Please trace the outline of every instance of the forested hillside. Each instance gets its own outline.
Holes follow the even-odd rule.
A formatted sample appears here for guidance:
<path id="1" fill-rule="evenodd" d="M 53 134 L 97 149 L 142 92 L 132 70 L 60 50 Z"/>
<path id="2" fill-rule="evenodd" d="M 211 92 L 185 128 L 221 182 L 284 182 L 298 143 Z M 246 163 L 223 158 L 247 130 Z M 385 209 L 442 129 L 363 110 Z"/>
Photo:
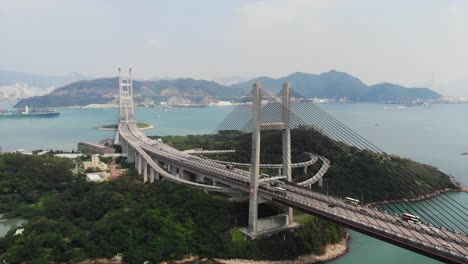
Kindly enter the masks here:
<path id="1" fill-rule="evenodd" d="M 338 226 L 311 216 L 303 216 L 297 220 L 305 223 L 298 232 L 278 236 L 273 236 L 254 241 L 244 240 L 237 227 L 247 225 L 247 204 L 228 202 L 226 197 L 209 194 L 165 181 L 152 184 L 143 184 L 134 171 L 130 171 L 125 177 L 110 182 L 96 183 L 86 182 L 83 176 L 72 176 L 69 171 L 73 167 L 67 160 L 37 156 L 27 156 L 16 154 L 1 154 L 0 159 L 0 186 L 9 186 L 1 190 L 2 213 L 16 214 L 28 218 L 28 223 L 22 226 L 25 232 L 14 237 L 15 229 L 11 230 L 5 237 L 0 239 L 0 261 L 11 263 L 22 263 L 77 262 L 92 258 L 110 258 L 121 252 L 126 263 L 142 263 L 147 260 L 154 264 L 166 260 L 175 260 L 190 255 L 212 258 L 287 259 L 311 252 L 322 253 L 326 244 L 340 242 L 344 236 L 344 230 Z M 263 205 L 259 208 L 261 217 L 276 214 L 281 208 Z M 28 193 L 35 193 L 35 197 L 24 197 Z"/>

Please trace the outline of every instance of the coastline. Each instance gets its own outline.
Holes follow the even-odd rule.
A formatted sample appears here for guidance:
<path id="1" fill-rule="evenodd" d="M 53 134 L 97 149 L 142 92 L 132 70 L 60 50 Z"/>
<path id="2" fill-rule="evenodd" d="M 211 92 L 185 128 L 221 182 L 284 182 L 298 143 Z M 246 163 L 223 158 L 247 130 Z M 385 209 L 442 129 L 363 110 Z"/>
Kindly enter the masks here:
<path id="1" fill-rule="evenodd" d="M 337 244 L 331 244 L 327 245 L 325 249 L 325 253 L 321 255 L 310 254 L 298 256 L 296 259 L 291 260 L 269 261 L 261 261 L 241 259 L 231 259 L 227 260 L 223 259 L 214 259 L 215 262 L 221 264 L 303 264 L 320 263 L 324 261 L 329 261 L 337 258 L 346 254 L 349 250 L 349 246 L 350 234 L 347 232 L 345 238 Z"/>
<path id="2" fill-rule="evenodd" d="M 432 198 L 435 196 L 443 194 L 449 192 L 456 192 L 461 191 L 460 189 L 456 189 L 446 188 L 447 189 L 440 190 L 430 193 L 412 198 L 400 199 L 394 200 L 390 200 L 374 202 L 364 205 L 366 206 L 383 205 L 387 204 L 400 203 L 414 202 L 423 201 Z"/>
<path id="3" fill-rule="evenodd" d="M 468 193 L 468 186 L 465 186 L 460 183 L 455 177 L 451 176 L 450 177 L 451 182 L 459 188 L 459 190 L 457 191 Z"/>
<path id="4" fill-rule="evenodd" d="M 112 109 L 119 108 L 119 106 L 118 104 L 114 104 L 110 103 L 112 104 L 89 104 L 85 106 L 82 106 L 82 108 L 86 108 L 103 109 Z"/>
<path id="5" fill-rule="evenodd" d="M 365 205 L 367 206 L 382 205 L 396 203 L 401 203 L 414 202 L 423 201 L 434 197 L 448 192 L 464 192 L 468 193 L 468 186 L 463 185 L 457 180 L 453 177 L 450 177 L 450 181 L 455 185 L 457 186 L 457 189 L 448 188 L 423 195 L 422 195 L 412 198 L 393 200 L 374 202 Z"/>
<path id="6" fill-rule="evenodd" d="M 102 127 L 98 127 L 95 129 L 106 131 L 116 131 L 119 129 L 115 128 L 108 128 Z M 141 130 L 147 130 L 155 128 L 155 126 L 149 125 L 149 126 L 142 128 L 138 128 Z"/>
<path id="7" fill-rule="evenodd" d="M 349 250 L 350 233 L 346 233 L 345 239 L 336 244 L 331 244 L 327 245 L 325 249 L 325 253 L 321 255 L 310 254 L 298 256 L 297 258 L 290 260 L 280 260 L 276 261 L 264 260 L 234 259 L 221 259 L 213 258 L 215 259 L 202 258 L 195 256 L 191 256 L 179 261 L 169 261 L 161 262 L 161 264 L 180 264 L 201 263 L 205 263 L 210 261 L 219 264 L 304 264 L 321 263 L 325 261 L 329 261 L 340 257 L 347 253 Z"/>

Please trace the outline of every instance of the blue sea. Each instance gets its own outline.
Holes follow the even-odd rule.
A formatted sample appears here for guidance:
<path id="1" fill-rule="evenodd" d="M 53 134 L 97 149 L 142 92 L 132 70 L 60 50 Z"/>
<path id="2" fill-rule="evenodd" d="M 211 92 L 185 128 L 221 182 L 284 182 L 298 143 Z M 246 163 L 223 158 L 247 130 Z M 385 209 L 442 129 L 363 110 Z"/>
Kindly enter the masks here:
<path id="1" fill-rule="evenodd" d="M 319 106 L 340 121 L 384 151 L 436 166 L 441 170 L 453 176 L 465 185 L 468 185 L 468 156 L 461 156 L 461 152 L 468 152 L 468 104 L 434 105 L 427 107 L 411 107 L 407 108 L 381 104 L 325 104 Z M 57 110 L 62 113 L 56 118 L 0 119 L 0 146 L 4 151 L 20 149 L 31 150 L 39 149 L 76 150 L 78 141 L 97 141 L 114 137 L 116 132 L 96 130 L 98 126 L 118 123 L 118 109 L 75 109 L 63 108 Z M 179 108 L 171 108 L 166 112 L 159 108 L 137 108 L 136 115 L 138 121 L 149 123 L 156 128 L 144 131 L 148 135 L 179 135 L 211 133 L 235 107 Z M 381 264 L 400 263 L 422 264 L 439 262 L 355 232 L 351 232 L 350 252 L 344 256 L 331 262 L 335 264 L 350 263 L 377 263 Z M 468 193 L 451 193 L 451 198 L 468 207 Z"/>

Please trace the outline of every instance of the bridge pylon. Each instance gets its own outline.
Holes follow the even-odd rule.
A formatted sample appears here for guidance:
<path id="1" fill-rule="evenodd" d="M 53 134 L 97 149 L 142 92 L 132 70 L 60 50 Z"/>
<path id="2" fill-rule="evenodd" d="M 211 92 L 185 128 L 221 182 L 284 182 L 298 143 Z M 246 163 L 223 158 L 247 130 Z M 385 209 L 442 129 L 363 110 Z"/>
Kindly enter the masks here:
<path id="1" fill-rule="evenodd" d="M 122 71 L 119 67 L 118 71 L 119 93 L 119 109 L 120 123 L 125 122 L 123 123 L 134 122 L 133 92 L 133 84 L 131 76 L 132 71 L 131 67 L 128 71 Z M 121 145 L 119 132 L 117 132 L 114 142 L 114 145 Z M 122 146 L 122 153 L 128 154 L 128 146 L 124 145 L 126 146 Z M 132 160 L 129 156 L 127 160 Z"/>
<path id="2" fill-rule="evenodd" d="M 293 220 L 293 213 L 292 208 L 287 207 L 287 213 L 271 217 L 258 219 L 258 204 L 259 200 L 258 191 L 259 187 L 260 167 L 261 131 L 266 130 L 282 130 L 282 169 L 287 181 L 292 181 L 291 158 L 291 137 L 290 133 L 291 101 L 291 84 L 286 82 L 283 86 L 282 107 L 282 123 L 268 123 L 262 124 L 261 115 L 262 102 L 261 97 L 262 89 L 260 83 L 254 83 L 252 92 L 253 96 L 252 109 L 252 135 L 251 158 L 250 176 L 249 209 L 248 227 L 245 233 L 250 237 L 254 238 L 260 235 L 265 234 L 282 231 L 297 226 Z"/>
<path id="3" fill-rule="evenodd" d="M 128 122 L 130 121 L 134 121 L 133 93 L 133 84 L 131 76 L 132 69 L 131 68 L 126 72 L 122 71 L 119 67 L 119 96 L 120 118 L 120 122 L 124 121 Z"/>

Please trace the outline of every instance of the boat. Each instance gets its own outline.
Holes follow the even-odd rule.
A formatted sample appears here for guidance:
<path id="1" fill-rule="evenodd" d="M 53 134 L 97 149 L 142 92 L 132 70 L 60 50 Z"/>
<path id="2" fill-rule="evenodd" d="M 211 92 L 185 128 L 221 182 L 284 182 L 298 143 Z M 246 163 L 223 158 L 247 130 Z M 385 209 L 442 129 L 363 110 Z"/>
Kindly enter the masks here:
<path id="1" fill-rule="evenodd" d="M 61 112 L 54 111 L 47 109 L 31 109 L 30 110 L 28 106 L 25 106 L 24 111 L 16 110 L 9 110 L 11 111 L 4 110 L 0 110 L 0 118 L 21 118 L 28 117 L 26 118 L 35 117 L 57 117 L 60 113 Z"/>

